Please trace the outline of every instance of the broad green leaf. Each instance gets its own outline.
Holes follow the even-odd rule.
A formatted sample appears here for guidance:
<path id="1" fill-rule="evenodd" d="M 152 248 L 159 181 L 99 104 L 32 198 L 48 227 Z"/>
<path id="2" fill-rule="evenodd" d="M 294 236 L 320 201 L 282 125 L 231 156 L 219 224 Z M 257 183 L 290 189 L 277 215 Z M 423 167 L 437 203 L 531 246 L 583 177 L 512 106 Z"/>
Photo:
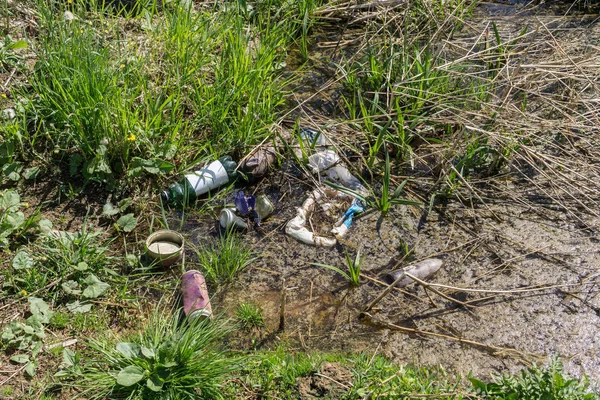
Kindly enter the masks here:
<path id="1" fill-rule="evenodd" d="M 9 180 L 14 181 L 19 181 L 20 177 L 20 173 L 22 169 L 22 167 L 20 163 L 12 163 L 8 164 L 5 164 L 2 169 L 4 174 Z"/>
<path id="2" fill-rule="evenodd" d="M 15 338 L 16 336 L 14 332 L 13 334 L 13 330 L 12 325 L 8 325 L 4 327 L 3 332 L 1 338 L 3 342 L 7 342 Z"/>
<path id="3" fill-rule="evenodd" d="M 18 350 L 24 350 L 29 351 L 33 341 L 31 336 L 25 336 L 21 338 L 19 339 L 21 339 L 18 346 L 17 347 Z"/>
<path id="4" fill-rule="evenodd" d="M 42 348 L 42 342 L 40 341 L 38 341 L 34 343 L 31 351 L 31 355 L 32 357 L 36 357 L 38 355 Z"/>
<path id="5" fill-rule="evenodd" d="M 25 221 L 24 215 L 22 212 L 18 211 L 19 212 L 12 212 L 11 214 L 7 215 L 6 220 L 7 225 L 11 227 L 13 230 L 19 228 L 24 225 Z"/>
<path id="6" fill-rule="evenodd" d="M 158 377 L 154 375 L 147 379 L 147 380 L 146 384 L 149 389 L 155 392 L 160 392 L 162 389 L 164 382 Z"/>
<path id="7" fill-rule="evenodd" d="M 140 176 L 144 172 L 152 174 L 167 173 L 171 172 L 175 166 L 168 162 L 161 160 L 157 158 L 148 159 L 144 159 L 137 157 L 133 157 L 131 167 L 127 173 L 131 176 Z"/>
<path id="8" fill-rule="evenodd" d="M 63 283 L 62 284 L 61 286 L 62 288 L 66 294 L 76 295 L 80 295 L 82 292 L 79 287 L 79 283 L 75 281 L 71 280 L 68 281 Z"/>
<path id="9" fill-rule="evenodd" d="M 5 49 L 9 50 L 22 49 L 26 48 L 28 46 L 27 42 L 23 40 L 19 40 L 9 44 L 6 47 L 5 45 Z"/>
<path id="10" fill-rule="evenodd" d="M 118 219 L 117 224 L 124 232 L 131 232 L 136 226 L 138 221 L 137 218 L 135 218 L 133 213 L 131 213 L 123 216 Z"/>
<path id="11" fill-rule="evenodd" d="M 134 365 L 126 367 L 119 372 L 116 380 L 119 385 L 127 387 L 136 384 L 144 378 L 144 371 L 141 367 Z"/>
<path id="12" fill-rule="evenodd" d="M 86 313 L 90 311 L 93 304 L 86 302 L 72 301 L 74 302 L 67 303 L 67 306 L 66 304 L 67 309 L 73 313 Z"/>
<path id="13" fill-rule="evenodd" d="M 29 362 L 29 356 L 25 354 L 18 354 L 11 357 L 10 360 L 17 363 L 22 364 Z"/>
<path id="14" fill-rule="evenodd" d="M 48 305 L 45 301 L 40 298 L 34 297 L 29 297 L 30 312 L 35 316 L 37 316 L 42 323 L 49 323 L 52 316 L 53 316 L 54 312 L 50 310 Z"/>
<path id="15" fill-rule="evenodd" d="M 63 351 L 63 360 L 61 364 L 60 363 L 60 368 L 67 368 L 72 367 L 75 365 L 76 359 L 76 353 L 68 348 L 64 348 Z"/>
<path id="16" fill-rule="evenodd" d="M 20 203 L 20 196 L 16 191 L 11 189 L 4 192 L 2 196 L 0 198 L 0 208 L 6 210 L 13 207 L 17 207 Z"/>
<path id="17" fill-rule="evenodd" d="M 125 198 L 118 202 L 118 207 L 121 211 L 125 211 L 131 204 L 133 200 L 132 198 Z"/>
<path id="18" fill-rule="evenodd" d="M 34 266 L 34 262 L 27 252 L 23 251 L 19 251 L 15 256 L 12 261 L 12 265 L 15 270 L 28 269 L 32 268 Z"/>
<path id="19" fill-rule="evenodd" d="M 93 274 L 89 274 L 83 281 L 85 284 L 90 285 L 96 284 L 101 282 L 102 281 Z"/>
<path id="20" fill-rule="evenodd" d="M 109 165 L 106 161 L 105 156 L 99 150 L 99 155 L 95 158 L 89 162 L 85 168 L 85 170 L 88 176 L 92 177 L 100 175 L 111 175 L 112 171 Z M 106 147 L 100 146 L 99 149 L 100 150 Z"/>
<path id="21" fill-rule="evenodd" d="M 34 362 L 29 362 L 26 366 L 24 370 L 30 377 L 33 377 L 35 375 L 36 365 Z"/>
<path id="22" fill-rule="evenodd" d="M 47 219 L 43 219 L 39 221 L 39 226 L 41 231 L 44 233 L 48 234 L 52 229 L 52 222 Z"/>
<path id="23" fill-rule="evenodd" d="M 155 357 L 155 353 L 153 349 L 145 347 L 146 346 L 141 346 L 141 352 L 143 356 L 149 359 L 153 359 Z"/>
<path id="24" fill-rule="evenodd" d="M 120 212 L 119 208 L 115 207 L 114 206 L 110 201 L 103 206 L 103 215 L 105 215 L 109 216 L 114 215 Z"/>
<path id="25" fill-rule="evenodd" d="M 38 315 L 31 315 L 26 321 L 26 325 L 27 325 L 37 330 L 43 329 L 43 327 L 42 318 Z"/>
<path id="26" fill-rule="evenodd" d="M 119 342 L 116 347 L 117 351 L 129 359 L 139 357 L 141 352 L 141 346 L 135 343 L 125 342 Z"/>
<path id="27" fill-rule="evenodd" d="M 87 298 L 92 299 L 102 296 L 110 287 L 110 285 L 106 283 L 102 282 L 97 282 L 85 288 L 83 292 L 83 296 Z"/>
<path id="28" fill-rule="evenodd" d="M 40 172 L 40 168 L 38 167 L 30 167 L 32 168 L 27 168 L 23 173 L 23 177 L 27 180 L 32 180 L 38 177 L 38 176 Z"/>
<path id="29" fill-rule="evenodd" d="M 79 262 L 76 266 L 73 266 L 73 268 L 79 271 L 85 271 L 89 269 L 89 267 L 87 263 L 83 262 Z"/>
<path id="30" fill-rule="evenodd" d="M 5 143 L 0 143 L 0 164 L 9 163 L 13 156 L 14 156 L 15 152 L 14 144 L 10 142 L 3 142 Z"/>

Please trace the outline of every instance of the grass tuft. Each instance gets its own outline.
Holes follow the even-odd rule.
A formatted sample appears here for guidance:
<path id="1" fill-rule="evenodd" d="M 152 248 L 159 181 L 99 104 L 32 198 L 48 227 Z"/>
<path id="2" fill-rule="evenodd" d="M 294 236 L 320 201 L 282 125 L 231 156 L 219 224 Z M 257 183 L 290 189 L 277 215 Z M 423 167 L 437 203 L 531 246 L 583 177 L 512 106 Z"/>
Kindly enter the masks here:
<path id="1" fill-rule="evenodd" d="M 240 323 L 243 328 L 248 331 L 252 331 L 254 329 L 259 329 L 265 326 L 264 318 L 263 316 L 261 307 L 253 303 L 244 303 L 239 304 L 236 309 L 235 312 L 236 317 Z"/>
<path id="2" fill-rule="evenodd" d="M 235 360 L 228 358 L 217 347 L 229 330 L 225 322 L 204 319 L 182 320 L 179 315 L 165 316 L 157 311 L 148 323 L 147 328 L 131 341 L 122 341 L 116 344 L 103 340 L 89 339 L 89 348 L 97 354 L 94 358 L 84 362 L 80 370 L 72 369 L 69 377 L 74 380 L 73 385 L 84 389 L 82 394 L 91 399 L 109 398 L 180 399 L 196 399 L 200 397 L 207 399 L 217 399 L 222 398 L 220 391 L 222 381 L 235 365 Z"/>
<path id="3" fill-rule="evenodd" d="M 198 261 L 202 268 L 208 280 L 216 284 L 222 284 L 230 282 L 240 273 L 254 261 L 253 252 L 242 240 L 239 236 L 232 232 L 222 235 L 219 239 L 208 244 L 206 248 L 195 249 L 198 257 Z"/>

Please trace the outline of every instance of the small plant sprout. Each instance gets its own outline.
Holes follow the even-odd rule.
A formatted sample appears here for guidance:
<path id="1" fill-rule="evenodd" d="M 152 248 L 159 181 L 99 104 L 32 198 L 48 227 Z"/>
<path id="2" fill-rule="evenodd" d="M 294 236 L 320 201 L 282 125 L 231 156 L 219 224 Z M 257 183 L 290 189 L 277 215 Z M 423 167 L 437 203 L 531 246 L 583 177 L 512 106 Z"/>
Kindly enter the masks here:
<path id="1" fill-rule="evenodd" d="M 249 303 L 243 302 L 238 305 L 235 311 L 236 317 L 241 325 L 242 328 L 248 331 L 252 331 L 254 329 L 259 329 L 265 326 L 264 318 L 262 314 L 262 308 L 253 303 Z"/>
<path id="2" fill-rule="evenodd" d="M 316 263 L 312 263 L 314 265 L 326 268 L 338 273 L 344 277 L 348 282 L 349 286 L 354 287 L 358 287 L 360 283 L 360 271 L 362 262 L 365 258 L 360 256 L 362 250 L 358 250 L 354 260 L 350 256 L 347 251 L 345 254 L 348 269 L 348 273 L 334 266 L 326 264 Z"/>

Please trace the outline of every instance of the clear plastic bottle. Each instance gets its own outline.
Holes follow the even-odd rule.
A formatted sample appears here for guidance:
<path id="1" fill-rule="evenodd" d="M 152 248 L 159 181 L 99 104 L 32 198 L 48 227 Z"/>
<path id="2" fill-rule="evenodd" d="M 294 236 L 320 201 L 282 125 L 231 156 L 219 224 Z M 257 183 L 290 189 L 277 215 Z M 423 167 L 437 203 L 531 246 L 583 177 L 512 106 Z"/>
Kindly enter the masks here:
<path id="1" fill-rule="evenodd" d="M 161 193 L 162 200 L 166 203 L 187 205 L 193 203 L 200 196 L 227 183 L 232 180 L 237 176 L 235 169 L 237 165 L 230 156 L 224 156 L 210 163 L 206 167 L 192 173 L 185 174 L 181 182 L 173 184 L 166 190 Z"/>

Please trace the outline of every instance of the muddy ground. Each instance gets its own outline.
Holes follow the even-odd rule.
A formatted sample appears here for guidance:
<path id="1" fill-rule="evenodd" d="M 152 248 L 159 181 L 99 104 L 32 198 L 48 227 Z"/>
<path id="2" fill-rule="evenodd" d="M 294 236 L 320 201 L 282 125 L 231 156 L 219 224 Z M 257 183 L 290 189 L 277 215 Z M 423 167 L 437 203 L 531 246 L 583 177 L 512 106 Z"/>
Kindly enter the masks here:
<path id="1" fill-rule="evenodd" d="M 395 361 L 418 365 L 441 365 L 454 372 L 482 376 L 509 370 L 514 371 L 532 361 L 545 361 L 554 353 L 562 355 L 568 372 L 579 375 L 600 376 L 599 347 L 600 302 L 598 284 L 580 285 L 597 277 L 600 254 L 596 237 L 581 229 L 560 212 L 544 211 L 544 216 L 510 202 L 491 205 L 489 210 L 469 209 L 459 204 L 449 204 L 444 213 L 432 212 L 425 222 L 405 208 L 398 207 L 382 220 L 376 212 L 357 219 L 342 244 L 330 249 L 313 247 L 299 243 L 285 234 L 283 224 L 295 215 L 295 208 L 303 202 L 303 190 L 282 189 L 281 196 L 284 200 L 259 230 L 245 236 L 258 252 L 259 258 L 253 266 L 214 300 L 214 308 L 221 311 L 234 308 L 239 302 L 250 301 L 260 305 L 265 313 L 268 333 L 278 331 L 280 319 L 281 291 L 284 278 L 287 290 L 285 338 L 300 348 L 308 349 L 381 352 Z M 365 257 L 362 269 L 363 274 L 376 279 L 393 268 L 402 260 L 404 242 L 415 251 L 409 256 L 413 261 L 437 256 L 444 259 L 444 267 L 429 281 L 452 286 L 491 290 L 504 290 L 551 285 L 566 285 L 537 292 L 501 295 L 481 293 L 460 294 L 449 290 L 443 291 L 463 302 L 472 302 L 472 307 L 459 306 L 430 292 L 431 302 L 422 287 L 409 286 L 406 293 L 392 293 L 372 310 L 373 320 L 359 318 L 360 311 L 384 289 L 381 285 L 363 278 L 359 288 L 350 289 L 342 277 L 329 270 L 310 264 L 317 262 L 345 268 L 344 252 L 348 250 L 353 256 L 359 247 Z M 425 335 L 409 335 L 376 325 L 374 321 L 387 322 L 406 327 L 448 335 L 506 349 L 506 354 L 497 354 L 493 349 Z M 207 236 L 216 236 L 217 231 L 211 219 L 197 221 L 189 220 L 187 230 L 190 242 L 202 245 Z M 187 268 L 194 265 L 191 253 Z M 500 220 L 491 219 L 491 210 Z M 519 184 L 506 182 L 507 186 Z"/>
<path id="2" fill-rule="evenodd" d="M 598 216 L 577 217 L 561 208 L 569 199 L 547 195 L 548 180 L 542 175 L 514 165 L 492 181 L 479 182 L 478 188 L 487 195 L 483 206 L 471 192 L 439 205 L 427 214 L 418 208 L 396 207 L 383 219 L 377 211 L 356 220 L 346 238 L 334 248 L 317 248 L 299 243 L 285 234 L 284 226 L 314 187 L 310 179 L 290 163 L 284 163 L 281 169 L 246 191 L 268 194 L 277 204 L 275 213 L 258 230 L 247 233 L 245 237 L 259 253 L 259 258 L 250 270 L 214 300 L 216 310 L 229 310 L 242 301 L 253 301 L 264 309 L 269 335 L 260 345 L 269 346 L 281 339 L 303 349 L 380 352 L 400 363 L 440 365 L 455 373 L 483 376 L 517 370 L 534 362 L 546 362 L 554 354 L 561 355 L 568 373 L 600 377 L 600 322 Z M 560 3 L 535 4 L 494 2 L 480 5 L 474 12 L 473 25 L 482 26 L 495 22 L 504 36 L 510 37 L 525 25 L 550 27 L 561 41 L 593 46 L 599 36 L 596 17 L 588 11 Z M 408 286 L 407 293 L 393 292 L 377 305 L 369 317 L 361 317 L 360 311 L 384 289 L 375 280 L 391 270 L 430 257 L 442 257 L 445 265 L 429 282 L 457 287 L 496 291 L 553 286 L 549 289 L 517 293 L 463 292 L 441 288 L 445 294 L 471 306 L 460 305 L 415 285 Z M 311 263 L 325 263 L 345 269 L 345 250 L 353 256 L 359 248 L 364 256 L 360 288 L 350 289 L 340 275 Z M 192 242 L 202 245 L 207 236 L 216 236 L 217 230 L 211 218 L 195 220 L 187 220 L 185 231 Z M 312 115 L 332 116 L 331 93 L 326 96 L 318 96 L 303 105 L 304 115 L 310 122 Z M 305 88 L 309 94 L 319 90 L 327 81 L 327 73 L 307 76 Z M 282 285 L 286 288 L 286 329 L 278 333 Z M 443 335 L 447 337 L 400 332 L 389 324 Z M 424 160 L 436 150 L 422 149 L 420 153 Z M 327 221 L 326 217 L 315 217 L 315 221 Z M 419 171 L 404 171 L 416 177 Z M 406 257 L 406 247 L 412 252 Z"/>

